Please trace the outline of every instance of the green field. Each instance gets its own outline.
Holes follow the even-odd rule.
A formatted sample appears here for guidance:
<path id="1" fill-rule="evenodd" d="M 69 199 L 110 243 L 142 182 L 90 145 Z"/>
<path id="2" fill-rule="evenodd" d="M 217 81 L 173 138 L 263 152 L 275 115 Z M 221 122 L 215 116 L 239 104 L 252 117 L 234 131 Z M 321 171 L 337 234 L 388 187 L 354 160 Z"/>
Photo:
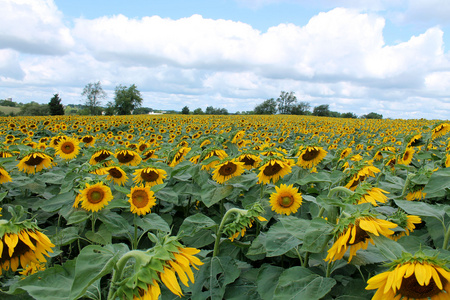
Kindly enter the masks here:
<path id="1" fill-rule="evenodd" d="M 16 107 L 2 106 L 0 106 L 0 111 L 4 113 L 6 115 L 10 114 L 12 112 L 15 114 L 19 113 L 20 109 L 21 108 Z"/>

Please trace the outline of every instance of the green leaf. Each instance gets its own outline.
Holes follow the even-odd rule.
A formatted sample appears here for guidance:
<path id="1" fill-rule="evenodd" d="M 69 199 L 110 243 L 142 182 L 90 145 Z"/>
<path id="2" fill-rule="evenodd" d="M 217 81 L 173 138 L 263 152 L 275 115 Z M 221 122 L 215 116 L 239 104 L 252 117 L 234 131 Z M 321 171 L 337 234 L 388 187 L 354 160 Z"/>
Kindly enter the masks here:
<path id="1" fill-rule="evenodd" d="M 268 257 L 278 256 L 283 254 L 287 252 L 302 243 L 301 239 L 302 239 L 304 234 L 302 230 L 299 229 L 308 227 L 308 220 L 299 219 L 292 217 L 286 217 L 282 218 L 281 217 L 279 222 L 271 226 L 267 234 L 265 247 L 266 247 Z"/>
<path id="2" fill-rule="evenodd" d="M 118 185 L 114 185 L 114 190 L 115 190 L 123 194 L 127 195 L 131 193 L 131 190 L 122 186 Z"/>
<path id="3" fill-rule="evenodd" d="M 269 300 L 273 299 L 274 292 L 277 286 L 278 280 L 280 276 L 283 272 L 284 268 L 279 267 L 265 264 L 260 268 L 258 275 L 257 282 L 257 289 L 261 297 L 265 300 Z"/>
<path id="4" fill-rule="evenodd" d="M 380 250 L 381 254 L 390 260 L 394 260 L 401 257 L 401 256 L 403 252 L 407 252 L 400 244 L 384 236 L 376 236 L 372 234 L 370 234 L 370 235 L 374 242 L 376 247 Z"/>
<path id="5" fill-rule="evenodd" d="M 154 213 L 151 213 L 136 219 L 136 225 L 145 231 L 154 230 L 159 230 L 168 234 L 171 230 L 169 226 L 165 220 L 158 215 Z"/>
<path id="6" fill-rule="evenodd" d="M 446 189 L 450 188 L 450 168 L 442 168 L 433 173 L 432 174 L 430 178 L 423 191 L 422 192 L 430 195 Z"/>
<path id="7" fill-rule="evenodd" d="M 178 198 L 178 194 L 171 188 L 166 187 L 155 193 L 155 197 L 163 201 L 165 201 L 169 203 L 178 204 L 179 202 Z"/>
<path id="8" fill-rule="evenodd" d="M 76 224 L 86 221 L 91 216 L 84 210 L 77 210 L 70 214 L 67 221 L 67 225 Z"/>
<path id="9" fill-rule="evenodd" d="M 124 244 L 116 244 L 103 247 L 95 245 L 90 245 L 83 248 L 77 258 L 75 269 L 75 274 L 73 282 L 71 286 L 70 295 L 70 299 L 77 299 L 83 295 L 89 287 L 92 284 L 97 280 L 110 273 L 111 273 L 115 265 L 121 256 L 122 256 L 128 251 L 128 247 Z"/>
<path id="10" fill-rule="evenodd" d="M 327 243 L 332 237 L 331 233 L 333 228 L 325 219 L 319 218 L 314 218 L 310 223 L 308 228 L 307 228 L 303 238 L 303 244 L 301 250 L 306 251 L 313 253 L 318 253 L 322 252 Z"/>
<path id="11" fill-rule="evenodd" d="M 54 235 L 50 236 L 51 241 L 56 245 L 59 246 L 64 246 L 70 244 L 75 241 L 80 237 L 78 233 L 78 228 L 74 227 L 67 227 L 65 228 L 57 231 Z M 47 230 L 49 229 L 51 228 L 47 228 Z"/>
<path id="12" fill-rule="evenodd" d="M 68 205 L 73 205 L 75 198 L 74 194 L 71 190 L 70 192 L 59 194 L 47 200 L 41 205 L 41 209 L 47 212 L 55 212 L 61 209 L 63 206 Z"/>
<path id="13" fill-rule="evenodd" d="M 296 183 L 300 185 L 304 185 L 313 182 L 324 182 L 331 183 L 332 181 L 329 174 L 325 172 L 319 172 L 317 173 L 313 173 L 306 176 L 297 181 Z"/>
<path id="14" fill-rule="evenodd" d="M 86 232 L 85 235 L 89 240 L 97 244 L 104 245 L 110 244 L 112 241 L 112 234 L 106 229 L 104 224 L 102 224 L 97 232 L 89 231 Z"/>
<path id="15" fill-rule="evenodd" d="M 208 207 L 210 207 L 230 195 L 233 191 L 233 186 L 227 185 L 223 185 L 225 186 L 215 186 L 211 189 L 206 192 L 206 193 L 202 194 L 202 202 Z"/>
<path id="16" fill-rule="evenodd" d="M 210 298 L 212 300 L 219 300 L 223 299 L 227 285 L 235 281 L 239 276 L 241 272 L 237 265 L 235 260 L 227 256 L 223 257 L 214 256 L 214 257 L 205 259 L 203 264 L 195 275 L 195 283 L 192 287 L 192 299 L 197 300 Z"/>
<path id="17" fill-rule="evenodd" d="M 326 295 L 336 283 L 335 279 L 322 277 L 303 267 L 294 267 L 284 271 L 281 275 L 275 290 L 273 299 L 297 299 L 302 300 L 306 299 L 311 300 L 320 299 Z"/>
<path id="18" fill-rule="evenodd" d="M 251 245 L 246 254 L 247 257 L 253 260 L 257 260 L 262 259 L 266 256 L 267 251 L 265 246 L 266 242 L 266 235 L 263 231 L 252 241 Z"/>
<path id="19" fill-rule="evenodd" d="M 37 177 L 39 181 L 50 184 L 54 184 L 61 185 L 65 178 L 66 174 L 62 171 L 56 171 L 58 172 L 52 171 L 54 172 L 48 172 L 41 174 Z"/>
<path id="20" fill-rule="evenodd" d="M 115 236 L 127 234 L 133 230 L 133 226 L 132 226 L 120 215 L 116 213 L 109 211 L 100 211 L 102 212 L 98 214 L 98 219 L 102 221 L 106 226 L 109 231 Z"/>
<path id="21" fill-rule="evenodd" d="M 182 239 L 185 243 L 193 247 L 197 247 L 197 248 L 205 246 L 214 242 L 215 238 L 212 236 L 213 232 L 211 229 L 217 227 L 217 224 L 210 218 L 205 215 L 199 213 L 185 219 L 180 227 L 178 234 Z"/>
<path id="22" fill-rule="evenodd" d="M 8 193 L 9 192 L 2 192 L 4 193 L 0 193 L 0 201 L 2 201 Z"/>
<path id="23" fill-rule="evenodd" d="M 431 205 L 423 202 L 403 200 L 395 200 L 395 203 L 406 212 L 411 215 L 424 216 L 433 217 L 442 220 L 445 214 L 445 210 L 441 209 L 439 209 L 437 205 Z"/>

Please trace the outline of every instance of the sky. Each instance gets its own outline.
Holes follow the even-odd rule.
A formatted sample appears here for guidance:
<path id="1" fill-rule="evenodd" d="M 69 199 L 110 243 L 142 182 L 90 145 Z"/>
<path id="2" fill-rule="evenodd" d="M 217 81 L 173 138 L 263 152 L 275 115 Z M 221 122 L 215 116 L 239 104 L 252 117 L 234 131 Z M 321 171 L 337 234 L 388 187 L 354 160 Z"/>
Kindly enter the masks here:
<path id="1" fill-rule="evenodd" d="M 352 112 L 359 116 L 373 112 L 382 114 L 384 118 L 416 119 L 420 118 L 450 120 L 450 1 L 446 0 L 200 0 L 76 0 L 0 0 L 0 99 L 11 98 L 16 102 L 30 102 L 47 103 L 58 92 L 63 104 L 82 104 L 86 101 L 81 94 L 86 84 L 100 81 L 108 96 L 102 104 L 113 101 L 115 86 L 135 84 L 143 97 L 142 106 L 160 110 L 180 110 L 187 105 L 191 111 L 208 107 L 225 108 L 231 113 L 253 110 L 255 106 L 270 98 L 278 98 L 282 91 L 293 92 L 299 101 L 310 103 L 311 108 L 328 103 L 330 110 L 343 113 Z"/>

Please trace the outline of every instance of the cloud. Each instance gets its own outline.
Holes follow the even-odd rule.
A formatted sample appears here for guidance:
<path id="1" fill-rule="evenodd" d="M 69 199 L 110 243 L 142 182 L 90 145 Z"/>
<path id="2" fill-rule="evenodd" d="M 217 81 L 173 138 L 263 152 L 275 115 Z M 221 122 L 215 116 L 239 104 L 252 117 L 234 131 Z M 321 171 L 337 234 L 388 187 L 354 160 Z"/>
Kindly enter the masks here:
<path id="1" fill-rule="evenodd" d="M 72 48 L 74 42 L 70 34 L 70 30 L 62 23 L 62 15 L 58 10 L 52 0 L 2 0 L 0 3 L 0 10 L 2 13 L 0 20 L 0 48 L 10 48 L 24 53 L 58 55 L 66 53 Z"/>
<path id="2" fill-rule="evenodd" d="M 19 54 L 15 51 L 7 49 L 0 49 L 0 78 L 6 81 L 15 80 L 22 80 L 25 74 L 20 65 L 19 58 Z"/>

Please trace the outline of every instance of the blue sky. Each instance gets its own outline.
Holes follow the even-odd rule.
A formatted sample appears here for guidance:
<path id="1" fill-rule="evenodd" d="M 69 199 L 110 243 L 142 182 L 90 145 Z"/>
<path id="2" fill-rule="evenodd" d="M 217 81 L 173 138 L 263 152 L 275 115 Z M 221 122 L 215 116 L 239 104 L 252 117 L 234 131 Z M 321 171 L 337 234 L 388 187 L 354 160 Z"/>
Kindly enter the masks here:
<path id="1" fill-rule="evenodd" d="M 136 0 L 126 1 L 112 0 L 78 1 L 56 0 L 0 0 L 0 8 L 4 16 L 0 22 L 0 99 L 12 97 L 14 101 L 47 103 L 54 93 L 59 93 L 64 104 L 84 102 L 81 93 L 86 83 L 100 81 L 108 94 L 107 102 L 113 100 L 115 86 L 136 84 L 144 96 L 144 105 L 156 109 L 170 109 L 179 110 L 186 105 L 192 110 L 209 106 L 223 107 L 231 112 L 251 110 L 266 99 L 278 97 L 281 91 L 293 91 L 299 100 L 309 102 L 312 107 L 328 103 L 331 110 L 362 115 L 373 111 L 391 118 L 412 118 L 449 119 L 450 103 L 450 55 L 447 48 L 450 42 L 450 0 L 320 0 L 316 1 L 296 0 L 268 0 L 166 1 Z"/>

